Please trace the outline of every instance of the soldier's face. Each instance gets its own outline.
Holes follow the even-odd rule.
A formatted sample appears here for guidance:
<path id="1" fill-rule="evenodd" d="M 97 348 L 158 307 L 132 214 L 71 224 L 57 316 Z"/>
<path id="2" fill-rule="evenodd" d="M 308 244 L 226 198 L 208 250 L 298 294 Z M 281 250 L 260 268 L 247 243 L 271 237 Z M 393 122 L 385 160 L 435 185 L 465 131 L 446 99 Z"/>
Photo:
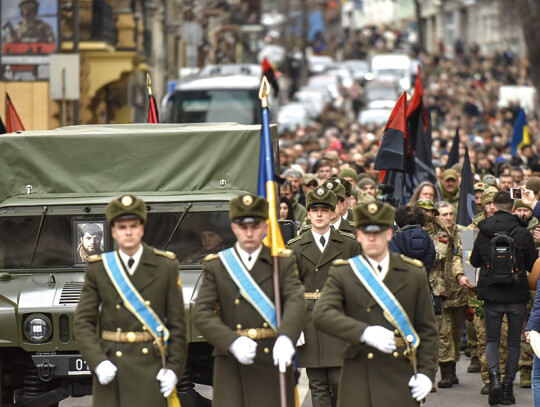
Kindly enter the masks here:
<path id="1" fill-rule="evenodd" d="M 481 210 L 482 206 L 482 202 L 481 198 L 483 193 L 483 191 L 479 190 L 477 191 L 475 191 L 475 199 L 476 205 L 478 210 Z"/>
<path id="2" fill-rule="evenodd" d="M 419 194 L 418 199 L 422 199 L 426 198 L 431 200 L 434 201 L 435 196 L 433 188 L 430 188 L 432 187 L 426 185 L 426 186 L 423 187 Z"/>
<path id="3" fill-rule="evenodd" d="M 448 178 L 450 179 L 444 180 L 442 182 L 443 186 L 446 191 L 451 193 L 455 191 L 457 189 L 458 181 L 452 178 Z"/>
<path id="4" fill-rule="evenodd" d="M 514 213 L 518 215 L 519 217 L 524 219 L 528 221 L 532 216 L 532 212 L 530 209 L 523 207 L 519 207 L 514 210 Z"/>
<path id="5" fill-rule="evenodd" d="M 237 240 L 239 247 L 249 253 L 254 252 L 261 244 L 264 237 L 267 232 L 267 223 L 264 221 L 260 221 L 262 222 L 242 224 L 232 223 L 231 226 L 233 232 Z"/>
<path id="6" fill-rule="evenodd" d="M 217 233 L 210 231 L 205 231 L 201 232 L 201 239 L 202 245 L 205 251 L 210 251 L 215 249 L 219 247 L 223 241 L 223 240 Z"/>
<path id="7" fill-rule="evenodd" d="M 392 238 L 393 234 L 392 228 L 379 232 L 366 232 L 359 229 L 357 231 L 357 239 L 362 247 L 364 254 L 376 261 L 381 261 L 384 257 L 388 251 L 388 244 Z"/>
<path id="8" fill-rule="evenodd" d="M 142 223 L 139 219 L 123 219 L 115 221 L 113 226 L 111 228 L 111 233 L 119 248 L 121 250 L 127 254 L 134 254 L 139 249 L 144 233 L 144 227 Z"/>
<path id="9" fill-rule="evenodd" d="M 85 250 L 88 254 L 97 254 L 100 248 L 101 244 L 102 235 L 100 233 L 94 234 L 90 234 L 86 231 L 84 235 L 82 238 L 82 243 Z"/>
<path id="10" fill-rule="evenodd" d="M 484 209 L 486 212 L 487 217 L 489 217 L 493 216 L 496 211 L 496 208 L 493 202 L 488 202 L 484 207 Z"/>
<path id="11" fill-rule="evenodd" d="M 319 206 L 313 207 L 308 211 L 308 216 L 313 226 L 313 230 L 318 233 L 324 233 L 327 231 L 330 224 L 333 212 L 330 208 Z"/>
<path id="12" fill-rule="evenodd" d="M 367 185 L 363 187 L 365 188 L 363 188 L 366 193 L 374 197 L 376 196 L 376 190 L 374 186 L 370 184 Z"/>
<path id="13" fill-rule="evenodd" d="M 453 208 L 449 207 L 442 207 L 440 208 L 439 209 L 439 214 L 438 218 L 442 221 L 444 225 L 448 228 L 452 227 L 453 223 L 454 216 L 454 212 Z"/>

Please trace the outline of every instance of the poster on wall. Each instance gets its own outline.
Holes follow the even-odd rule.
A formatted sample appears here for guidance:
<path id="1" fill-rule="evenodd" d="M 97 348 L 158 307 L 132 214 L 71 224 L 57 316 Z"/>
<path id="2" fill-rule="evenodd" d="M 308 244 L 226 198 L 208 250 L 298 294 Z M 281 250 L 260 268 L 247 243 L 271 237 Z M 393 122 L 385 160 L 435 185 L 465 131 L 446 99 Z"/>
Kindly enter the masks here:
<path id="1" fill-rule="evenodd" d="M 0 2 L 1 42 L 0 80 L 15 81 L 25 81 L 48 80 L 49 76 L 49 54 L 54 53 L 57 48 L 58 36 L 59 0 L 12 0 Z"/>

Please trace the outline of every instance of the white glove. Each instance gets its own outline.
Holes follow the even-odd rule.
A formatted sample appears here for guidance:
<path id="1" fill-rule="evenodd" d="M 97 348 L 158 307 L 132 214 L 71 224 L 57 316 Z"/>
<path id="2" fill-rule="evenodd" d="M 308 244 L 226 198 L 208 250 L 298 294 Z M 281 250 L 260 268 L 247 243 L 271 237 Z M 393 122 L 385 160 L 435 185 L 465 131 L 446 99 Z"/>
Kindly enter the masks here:
<path id="1" fill-rule="evenodd" d="M 385 328 L 381 326 L 368 326 L 364 331 L 359 340 L 379 350 L 384 353 L 389 353 L 393 352 L 396 348 L 396 344 L 395 339 L 394 332 Z"/>
<path id="2" fill-rule="evenodd" d="M 253 364 L 254 359 L 256 355 L 257 343 L 253 340 L 245 336 L 240 336 L 230 345 L 229 350 L 241 364 L 248 365 Z"/>
<path id="3" fill-rule="evenodd" d="M 273 357 L 274 365 L 278 366 L 280 372 L 285 373 L 287 368 L 287 367 L 291 365 L 292 359 L 295 353 L 295 348 L 290 338 L 285 335 L 280 335 L 276 340 L 275 344 L 273 348 Z"/>
<path id="4" fill-rule="evenodd" d="M 297 347 L 303 346 L 305 343 L 305 337 L 303 331 L 302 331 L 297 341 L 296 346 Z"/>
<path id="5" fill-rule="evenodd" d="M 408 384 L 411 389 L 411 393 L 413 398 L 418 401 L 422 400 L 431 392 L 433 384 L 431 380 L 425 375 L 421 373 L 417 373 L 416 378 L 413 374 Z"/>
<path id="6" fill-rule="evenodd" d="M 116 376 L 117 368 L 111 361 L 106 360 L 97 365 L 95 369 L 95 373 L 101 385 L 106 385 L 110 383 Z"/>
<path id="7" fill-rule="evenodd" d="M 157 380 L 160 381 L 160 391 L 166 399 L 173 391 L 176 387 L 177 382 L 178 384 L 178 379 L 176 375 L 173 370 L 169 369 L 165 369 L 161 368 L 156 377 Z"/>

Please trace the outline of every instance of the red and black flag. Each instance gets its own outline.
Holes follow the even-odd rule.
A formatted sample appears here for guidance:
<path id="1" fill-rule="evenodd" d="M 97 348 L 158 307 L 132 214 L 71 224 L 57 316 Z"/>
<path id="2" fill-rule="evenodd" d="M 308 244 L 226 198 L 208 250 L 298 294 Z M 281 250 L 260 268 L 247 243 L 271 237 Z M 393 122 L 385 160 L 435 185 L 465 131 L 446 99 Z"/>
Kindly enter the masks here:
<path id="1" fill-rule="evenodd" d="M 275 96 L 277 96 L 279 92 L 279 86 L 273 67 L 265 56 L 261 63 L 263 74 L 267 79 L 270 84 L 271 85 L 274 92 Z"/>
<path id="2" fill-rule="evenodd" d="M 474 187 L 474 180 L 467 146 L 465 146 L 465 154 L 461 178 L 460 194 L 458 206 L 457 224 L 464 226 L 470 225 L 477 209 L 475 200 Z"/>
<path id="3" fill-rule="evenodd" d="M 25 131 L 25 128 L 7 92 L 6 93 L 6 127 L 7 133 L 10 133 L 20 131 Z"/>
<path id="4" fill-rule="evenodd" d="M 7 130 L 2 119 L 1 118 L 0 116 L 0 134 L 4 134 L 7 133 Z"/>
<path id="5" fill-rule="evenodd" d="M 151 86 L 151 81 L 149 76 L 147 72 L 147 85 L 149 101 L 148 122 L 149 123 L 159 123 L 159 117 L 156 99 L 155 98 L 152 93 Z"/>
<path id="6" fill-rule="evenodd" d="M 407 134 L 406 120 L 407 102 L 407 96 L 405 91 L 398 100 L 391 113 L 384 130 L 380 147 L 375 160 L 374 169 L 380 170 L 379 175 L 380 183 L 384 180 L 386 174 L 386 170 L 394 170 L 407 173 L 414 173 L 414 161 L 412 149 Z"/>
<path id="7" fill-rule="evenodd" d="M 414 153 L 415 170 L 414 173 L 414 182 L 410 185 L 411 193 L 420 182 L 428 181 L 434 184 L 436 183 L 436 176 L 432 161 L 432 153 L 431 149 L 432 143 L 431 126 L 428 114 L 423 103 L 423 88 L 421 76 L 421 70 L 418 66 L 418 73 L 415 84 L 413 96 L 408 104 L 407 113 L 407 131 Z"/>
<path id="8" fill-rule="evenodd" d="M 446 168 L 451 168 L 454 164 L 459 163 L 459 146 L 460 142 L 459 131 L 459 125 L 456 129 L 455 137 L 454 138 L 451 149 L 449 153 Z"/>

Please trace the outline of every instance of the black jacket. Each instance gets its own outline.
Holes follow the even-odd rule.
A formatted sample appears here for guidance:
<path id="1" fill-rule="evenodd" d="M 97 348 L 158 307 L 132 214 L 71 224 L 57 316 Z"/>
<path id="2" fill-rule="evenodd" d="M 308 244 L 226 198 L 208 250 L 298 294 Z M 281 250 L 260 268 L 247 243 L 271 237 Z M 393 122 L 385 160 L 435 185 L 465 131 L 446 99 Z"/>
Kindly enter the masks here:
<path id="1" fill-rule="evenodd" d="M 430 272 L 436 255 L 435 247 L 428 233 L 419 225 L 407 225 L 396 232 L 389 244 L 389 249 L 397 253 L 403 254 L 411 258 L 417 259 L 422 261 L 428 273 Z"/>
<path id="2" fill-rule="evenodd" d="M 532 236 L 518 216 L 512 214 L 508 212 L 498 211 L 493 216 L 482 221 L 478 224 L 480 231 L 476 239 L 470 258 L 470 262 L 473 267 L 480 267 L 480 273 L 478 281 L 477 292 L 478 299 L 483 300 L 506 303 L 521 302 L 526 302 L 530 300 L 527 279 L 527 272 L 530 272 L 534 263 L 538 256 Z M 499 232 L 509 232 L 517 226 L 518 226 L 511 236 L 514 239 L 516 251 L 516 260 L 518 268 L 520 272 L 521 278 L 510 285 L 489 286 L 489 275 L 487 267 L 489 252 L 489 244 L 492 237 Z"/>

